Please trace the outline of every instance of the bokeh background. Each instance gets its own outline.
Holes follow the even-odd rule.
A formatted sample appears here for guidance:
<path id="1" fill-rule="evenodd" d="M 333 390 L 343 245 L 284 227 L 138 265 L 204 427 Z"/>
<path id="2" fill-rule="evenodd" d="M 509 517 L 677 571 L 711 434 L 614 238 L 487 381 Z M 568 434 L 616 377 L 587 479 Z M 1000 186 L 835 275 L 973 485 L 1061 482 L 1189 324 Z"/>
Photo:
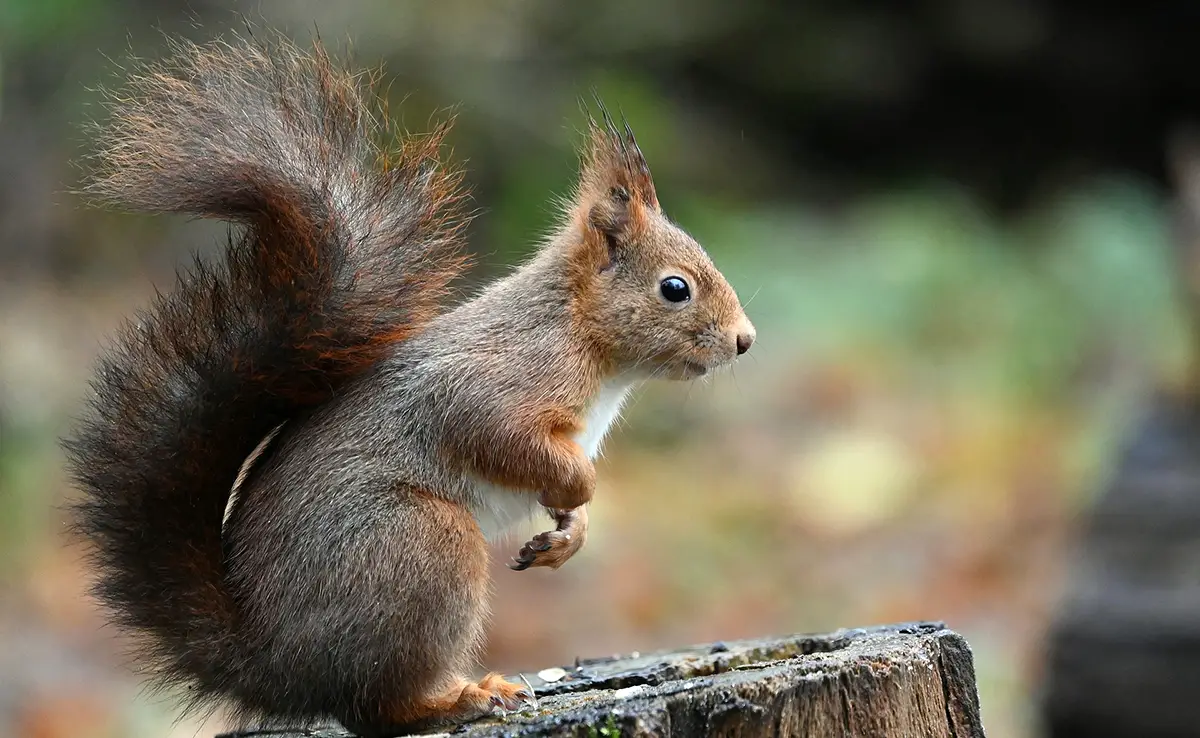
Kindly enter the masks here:
<path id="1" fill-rule="evenodd" d="M 315 32 L 364 66 L 385 65 L 393 108 L 411 130 L 455 111 L 454 158 L 464 161 L 481 215 L 471 230 L 482 278 L 521 258 L 554 217 L 550 199 L 571 181 L 579 96 L 594 88 L 633 122 L 666 209 L 707 247 L 748 304 L 760 341 L 735 371 L 699 385 L 646 387 L 607 446 L 587 549 L 560 572 L 509 572 L 499 562 L 539 527 L 530 524 L 497 548 L 495 613 L 486 665 L 510 671 L 570 662 L 574 657 L 914 619 L 942 619 L 967 637 L 975 653 L 985 726 L 995 738 L 1038 737 L 1048 629 L 1067 585 L 1072 541 L 1150 394 L 1165 388 L 1186 404 L 1193 371 L 1188 238 L 1180 232 L 1165 154 L 1173 133 L 1200 111 L 1200 5 L 1053 0 L 810 1 L 618 0 L 603 3 L 431 1 L 0 0 L 0 736 L 96 738 L 211 735 L 223 720 L 176 722 L 170 701 L 143 695 L 123 664 L 120 642 L 88 601 L 79 548 L 64 545 L 61 507 L 71 496 L 56 443 L 77 410 L 100 342 L 194 251 L 217 255 L 223 229 L 217 224 L 99 212 L 70 194 L 90 144 L 80 124 L 96 113 L 97 84 L 120 84 L 120 58 L 161 52 L 163 31 L 201 39 L 244 26 L 240 14 L 304 40 Z"/>

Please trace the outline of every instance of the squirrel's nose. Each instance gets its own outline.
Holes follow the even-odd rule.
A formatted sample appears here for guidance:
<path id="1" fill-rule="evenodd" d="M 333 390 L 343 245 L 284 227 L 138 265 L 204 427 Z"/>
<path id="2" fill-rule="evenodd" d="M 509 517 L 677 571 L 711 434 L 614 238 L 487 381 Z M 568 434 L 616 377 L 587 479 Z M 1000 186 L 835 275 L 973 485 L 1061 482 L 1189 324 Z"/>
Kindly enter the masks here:
<path id="1" fill-rule="evenodd" d="M 750 349 L 755 339 L 755 333 L 753 327 L 738 334 L 736 338 L 736 347 L 738 356 L 744 354 Z"/>

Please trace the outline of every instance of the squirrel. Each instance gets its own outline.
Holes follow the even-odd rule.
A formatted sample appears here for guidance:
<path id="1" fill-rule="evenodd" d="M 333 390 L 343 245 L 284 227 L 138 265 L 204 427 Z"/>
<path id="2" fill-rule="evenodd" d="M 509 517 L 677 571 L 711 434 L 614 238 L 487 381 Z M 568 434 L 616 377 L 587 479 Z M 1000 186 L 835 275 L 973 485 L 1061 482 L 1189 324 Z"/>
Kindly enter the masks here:
<path id="1" fill-rule="evenodd" d="M 530 702 L 532 689 L 494 674 L 472 680 L 485 629 L 489 588 L 487 542 L 516 522 L 547 510 L 556 526 L 523 545 L 511 568 L 560 567 L 583 544 L 601 442 L 633 387 L 654 376 L 687 381 L 728 366 L 754 343 L 755 331 L 735 293 L 700 244 L 663 214 L 647 163 L 627 122 L 588 113 L 579 177 L 556 229 L 522 265 L 455 305 L 443 305 L 466 265 L 463 174 L 443 160 L 446 122 L 425 135 L 399 134 L 379 96 L 376 76 L 358 73 L 321 46 L 247 34 L 203 43 L 174 40 L 163 60 L 137 63 L 123 92 L 106 96 L 110 120 L 97 126 L 93 173 L 80 191 L 102 206 L 226 219 L 233 229 L 222 261 L 198 262 L 102 351 L 86 412 L 63 444 L 80 494 L 73 525 L 90 542 L 98 597 L 114 623 L 129 631 L 153 687 L 182 688 L 184 711 L 226 703 L 237 721 L 296 726 L 333 718 L 360 735 L 383 736 L 418 727 L 460 722 Z"/>

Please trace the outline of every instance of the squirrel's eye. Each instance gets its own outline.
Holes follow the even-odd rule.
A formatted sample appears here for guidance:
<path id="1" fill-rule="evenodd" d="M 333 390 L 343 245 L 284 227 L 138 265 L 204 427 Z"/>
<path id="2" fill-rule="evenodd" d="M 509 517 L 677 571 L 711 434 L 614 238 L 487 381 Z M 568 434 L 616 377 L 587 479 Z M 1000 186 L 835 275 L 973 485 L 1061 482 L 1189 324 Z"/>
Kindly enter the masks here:
<path id="1" fill-rule="evenodd" d="M 677 303 L 685 302 L 690 299 L 690 290 L 686 281 L 679 277 L 671 276 L 663 279 L 660 283 L 660 291 L 662 295 L 668 302 Z"/>

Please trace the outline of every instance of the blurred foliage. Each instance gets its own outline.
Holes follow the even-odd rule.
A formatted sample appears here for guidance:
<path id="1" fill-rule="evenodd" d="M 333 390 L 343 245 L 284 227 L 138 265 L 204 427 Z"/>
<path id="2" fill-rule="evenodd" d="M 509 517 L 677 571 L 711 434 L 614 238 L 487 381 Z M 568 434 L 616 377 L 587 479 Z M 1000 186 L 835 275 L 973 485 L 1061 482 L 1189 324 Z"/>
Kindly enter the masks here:
<path id="1" fill-rule="evenodd" d="M 1107 148 L 1088 137 L 1093 168 L 1073 168 L 1082 149 L 1050 150 L 1075 110 L 1025 108 L 973 129 L 938 80 L 957 71 L 974 92 L 983 57 L 1010 93 L 1033 73 L 1057 24 L 1082 12 L 1076 3 L 941 2 L 909 11 L 881 3 L 617 2 L 592 7 L 554 2 L 263 2 L 252 5 L 142 0 L 0 0 L 0 583 L 0 734 L 50 737 L 194 735 L 197 723 L 170 724 L 170 705 L 139 698 L 112 636 L 84 596 L 87 579 L 76 548 L 64 546 L 59 505 L 70 496 L 56 442 L 78 405 L 99 340 L 162 287 L 189 250 L 216 256 L 222 229 L 214 224 L 118 215 L 87 209 L 69 194 L 89 142 L 77 125 L 93 114 L 94 85 L 118 83 L 125 48 L 153 56 L 162 45 L 155 27 L 200 38 L 241 24 L 231 9 L 303 38 L 314 29 L 365 65 L 385 59 L 391 105 L 410 130 L 456 111 L 453 159 L 465 163 L 481 216 L 472 227 L 483 277 L 526 254 L 555 217 L 551 197 L 570 186 L 579 97 L 592 88 L 633 122 L 668 213 L 697 236 L 741 293 L 759 330 L 759 343 L 733 373 L 702 384 L 650 386 L 630 409 L 602 467 L 588 548 L 559 573 L 496 571 L 496 615 L 487 663 L 501 669 L 538 667 L 582 655 L 917 618 L 945 619 L 974 646 L 989 736 L 1032 736 L 1028 704 L 1037 676 L 1038 639 L 1057 590 L 1061 555 L 1075 515 L 1107 470 L 1116 438 L 1150 386 L 1192 381 L 1191 322 L 1181 309 L 1166 202 L 1145 153 L 1163 145 L 1156 136 Z M 1118 137 L 1153 128 L 1139 109 L 1096 125 Z M 1102 37 L 1128 18 L 1109 8 L 1072 33 Z M 1015 181 L 1027 206 L 1015 212 L 1004 206 Z M 1127 44 L 1113 58 L 1152 54 Z M 496 549 L 505 556 L 532 525 Z M 934 101 L 929 115 L 899 115 Z"/>

